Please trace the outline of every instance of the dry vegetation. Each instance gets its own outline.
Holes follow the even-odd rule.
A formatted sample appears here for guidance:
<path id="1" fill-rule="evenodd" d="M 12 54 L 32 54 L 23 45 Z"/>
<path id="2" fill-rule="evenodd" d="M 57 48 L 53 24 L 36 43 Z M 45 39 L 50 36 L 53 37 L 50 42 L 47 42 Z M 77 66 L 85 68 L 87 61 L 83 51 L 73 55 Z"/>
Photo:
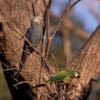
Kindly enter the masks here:
<path id="1" fill-rule="evenodd" d="M 87 33 L 82 30 L 74 25 L 68 18 L 71 12 L 73 7 L 81 1 L 82 0 L 77 0 L 76 2 L 72 4 L 71 5 L 70 1 L 66 8 L 64 14 L 59 18 L 59 23 L 55 26 L 50 27 L 50 22 L 49 17 L 53 15 L 51 14 L 49 10 L 51 4 L 51 0 L 36 0 L 38 1 L 32 0 L 12 0 L 0 0 L 0 16 L 1 20 L 0 24 L 4 27 L 0 30 L 0 51 L 4 57 L 4 59 L 2 58 L 1 60 L 4 67 L 4 71 L 6 76 L 7 81 L 14 99 L 17 98 L 25 97 L 30 98 L 34 100 L 45 100 L 49 99 L 50 100 L 54 99 L 61 100 L 81 100 L 79 99 L 85 100 L 89 94 L 88 94 L 91 90 L 93 81 L 95 80 L 97 76 L 100 71 L 100 26 L 96 29 L 92 36 L 88 39 L 88 37 Z M 68 69 L 73 69 L 79 72 L 80 74 L 80 78 L 72 80 L 69 86 L 64 89 L 61 88 L 59 84 L 51 84 L 44 86 L 39 87 L 39 84 L 43 84 L 48 80 L 50 76 L 57 72 L 59 69 L 53 65 L 50 64 L 48 60 L 48 55 L 50 48 L 52 42 L 54 37 L 58 30 L 62 31 L 63 42 L 64 46 L 64 53 L 67 60 L 69 57 L 70 61 L 66 60 L 65 67 Z M 18 76 L 14 77 L 14 73 L 18 70 L 18 67 L 20 62 L 22 51 L 24 40 L 27 40 L 29 43 L 29 45 L 32 45 L 25 37 L 21 39 L 22 36 L 24 36 L 27 30 L 30 25 L 30 21 L 31 19 L 34 15 L 36 16 L 40 16 L 43 18 L 44 28 L 44 34 L 43 39 L 39 45 L 38 49 L 33 47 L 34 51 L 28 58 L 24 66 L 17 75 Z M 69 31 L 74 30 L 75 32 L 80 38 L 84 40 L 88 40 L 85 44 L 80 50 L 76 56 L 72 58 L 72 52 L 70 46 L 70 41 L 69 37 L 68 39 Z M 44 39 L 45 36 L 47 36 L 47 45 L 45 44 Z M 61 25 L 63 25 L 63 28 L 60 28 Z M 14 89 L 16 85 L 17 89 Z M 24 94 L 23 91 L 27 91 Z M 68 31 L 65 30 L 67 27 Z M 36 87 L 34 89 L 34 86 L 38 86 Z M 19 91 L 21 91 L 20 93 L 19 95 Z M 24 96 L 27 95 L 29 96 Z"/>

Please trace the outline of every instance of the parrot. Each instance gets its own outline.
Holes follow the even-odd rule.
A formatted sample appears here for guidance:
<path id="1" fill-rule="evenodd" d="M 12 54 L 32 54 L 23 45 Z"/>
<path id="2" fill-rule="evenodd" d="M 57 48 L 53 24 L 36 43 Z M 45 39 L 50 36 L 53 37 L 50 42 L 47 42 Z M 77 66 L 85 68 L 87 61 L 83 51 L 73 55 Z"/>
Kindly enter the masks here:
<path id="1" fill-rule="evenodd" d="M 31 20 L 31 27 L 29 28 L 28 29 L 26 33 L 26 36 L 28 40 L 32 43 L 34 47 L 38 47 L 37 46 L 40 41 L 42 37 L 43 31 L 43 25 L 42 18 L 40 16 L 36 16 L 32 18 L 34 19 Z"/>
<path id="2" fill-rule="evenodd" d="M 19 71 L 20 70 L 24 67 L 25 64 L 28 57 L 34 50 L 33 48 L 34 46 L 36 49 L 39 43 L 42 39 L 43 33 L 43 22 L 42 17 L 38 16 L 34 16 L 31 20 L 31 24 L 29 28 L 28 28 L 26 33 L 25 36 L 32 45 L 33 46 L 32 48 L 27 41 L 26 39 L 24 42 L 24 44 L 22 53 L 21 60 L 18 67 L 19 70 L 17 70 L 17 72 L 13 75 L 16 76 Z"/>
<path id="3" fill-rule="evenodd" d="M 43 22 L 41 21 L 43 21 L 41 17 L 39 16 L 34 16 L 31 21 L 31 25 L 28 29 L 25 36 L 26 36 L 27 39 L 32 43 L 33 47 L 36 47 L 36 49 L 39 43 L 42 39 L 43 33 Z M 24 64 L 25 63 L 27 58 L 34 50 L 33 49 L 29 44 L 29 43 L 26 42 L 28 41 L 24 41 L 23 52 L 22 51 L 21 63 Z"/>
<path id="4" fill-rule="evenodd" d="M 34 88 L 39 87 L 46 86 L 47 84 L 58 83 L 59 86 L 59 82 L 60 83 L 64 82 L 65 84 L 69 82 L 67 81 L 70 80 L 74 78 L 78 78 L 79 77 L 79 73 L 77 71 L 66 69 L 68 70 L 61 71 L 52 76 L 44 83 L 38 84 L 34 86 Z"/>
<path id="5" fill-rule="evenodd" d="M 59 72 L 53 76 L 50 77 L 48 81 L 48 82 L 52 83 L 65 82 L 69 80 L 70 79 L 79 77 L 79 73 L 77 71 L 71 70 L 66 70 Z"/>

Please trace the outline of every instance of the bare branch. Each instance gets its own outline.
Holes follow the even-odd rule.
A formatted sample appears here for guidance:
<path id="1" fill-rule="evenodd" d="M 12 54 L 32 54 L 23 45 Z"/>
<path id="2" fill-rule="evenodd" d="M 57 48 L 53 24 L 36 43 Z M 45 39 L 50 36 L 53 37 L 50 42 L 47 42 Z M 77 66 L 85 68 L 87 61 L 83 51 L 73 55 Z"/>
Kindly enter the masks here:
<path id="1" fill-rule="evenodd" d="M 41 87 L 46 86 L 46 83 L 43 83 L 34 85 L 34 83 L 32 82 L 26 81 L 23 81 L 19 82 L 13 85 L 13 86 L 17 88 L 19 85 L 28 84 L 33 88 Z"/>
<path id="2" fill-rule="evenodd" d="M 62 23 L 62 22 L 65 18 L 66 17 L 68 16 L 74 6 L 82 0 L 77 0 L 76 2 L 71 5 L 70 4 L 71 2 L 69 0 L 69 3 L 64 12 L 60 19 L 60 20 L 56 27 L 50 35 L 49 38 L 48 50 L 47 50 L 49 53 L 49 49 L 51 45 L 53 39 L 57 31 Z"/>
<path id="3" fill-rule="evenodd" d="M 43 56 L 46 56 L 47 49 L 49 40 L 48 38 L 49 36 L 49 15 L 50 17 L 49 12 L 52 2 L 52 0 L 50 0 L 49 4 L 47 5 L 49 6 L 46 5 L 45 0 L 43 0 L 46 7 L 46 9 L 44 18 L 45 30 L 44 28 L 43 40 L 42 38 L 43 42 L 42 40 L 43 44 L 42 42 L 43 47 L 42 45 L 43 50 L 42 53 L 43 51 Z"/>
<path id="4" fill-rule="evenodd" d="M 54 36 L 55 36 L 56 32 L 60 26 L 65 17 L 67 17 L 67 14 L 68 16 L 70 12 L 75 5 L 81 1 L 82 0 L 77 0 L 76 2 L 69 6 L 66 7 L 68 8 L 66 8 L 64 13 L 61 17 L 59 22 L 54 30 L 51 34 L 50 36 L 52 40 Z"/>

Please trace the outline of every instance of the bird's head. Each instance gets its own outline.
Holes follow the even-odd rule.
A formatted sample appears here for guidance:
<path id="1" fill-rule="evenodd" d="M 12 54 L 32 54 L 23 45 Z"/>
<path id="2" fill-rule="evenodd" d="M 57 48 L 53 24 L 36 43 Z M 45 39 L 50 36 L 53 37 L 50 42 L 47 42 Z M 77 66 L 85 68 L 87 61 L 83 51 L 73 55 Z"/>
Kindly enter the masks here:
<path id="1" fill-rule="evenodd" d="M 71 76 L 73 78 L 78 78 L 79 76 L 79 72 L 74 70 L 67 70 L 67 71 Z"/>
<path id="2" fill-rule="evenodd" d="M 34 16 L 31 21 L 31 25 L 33 26 L 34 25 L 38 25 L 36 26 L 41 25 L 39 26 L 43 25 L 43 20 L 41 16 Z"/>

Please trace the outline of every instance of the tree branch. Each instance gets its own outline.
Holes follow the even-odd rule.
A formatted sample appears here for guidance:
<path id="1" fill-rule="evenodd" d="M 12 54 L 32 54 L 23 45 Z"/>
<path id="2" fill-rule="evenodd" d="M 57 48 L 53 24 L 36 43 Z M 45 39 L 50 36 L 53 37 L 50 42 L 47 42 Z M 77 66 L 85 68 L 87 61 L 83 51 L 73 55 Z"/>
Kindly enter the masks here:
<path id="1" fill-rule="evenodd" d="M 62 23 L 62 21 L 66 18 L 64 17 L 68 16 L 74 6 L 82 0 L 78 0 L 71 5 L 69 4 L 71 3 L 70 1 L 64 12 L 60 19 L 60 20 L 57 25 L 53 31 L 50 35 L 49 37 L 49 41 L 48 48 L 50 48 L 52 41 L 57 31 Z M 49 51 L 48 50 L 48 52 L 49 52 Z"/>

